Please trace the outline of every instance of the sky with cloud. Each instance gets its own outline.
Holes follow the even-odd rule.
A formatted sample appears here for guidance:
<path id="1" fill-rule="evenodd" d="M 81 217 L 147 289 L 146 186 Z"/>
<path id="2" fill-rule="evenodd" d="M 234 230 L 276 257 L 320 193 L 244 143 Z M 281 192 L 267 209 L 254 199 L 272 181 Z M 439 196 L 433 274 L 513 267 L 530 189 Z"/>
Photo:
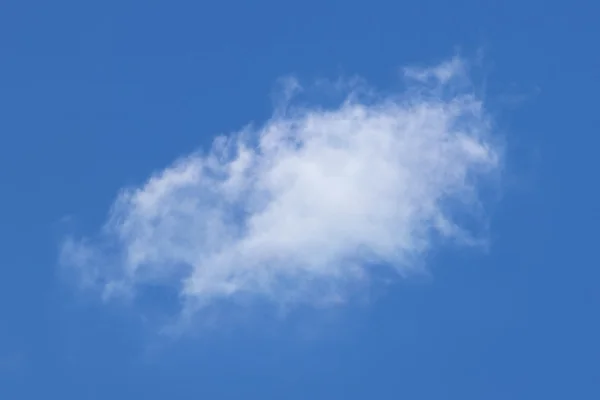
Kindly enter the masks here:
<path id="1" fill-rule="evenodd" d="M 600 219 L 596 130 L 600 123 L 594 95 L 599 89 L 600 56 L 592 49 L 600 31 L 593 16 L 600 8 L 582 0 L 566 5 L 557 2 L 475 1 L 370 2 L 312 1 L 286 4 L 268 0 L 222 3 L 111 1 L 95 4 L 63 0 L 50 4 L 7 1 L 0 13 L 0 102 L 1 250 L 0 287 L 0 398 L 128 399 L 132 398 L 288 399 L 596 399 L 600 394 L 600 326 L 595 221 Z"/>

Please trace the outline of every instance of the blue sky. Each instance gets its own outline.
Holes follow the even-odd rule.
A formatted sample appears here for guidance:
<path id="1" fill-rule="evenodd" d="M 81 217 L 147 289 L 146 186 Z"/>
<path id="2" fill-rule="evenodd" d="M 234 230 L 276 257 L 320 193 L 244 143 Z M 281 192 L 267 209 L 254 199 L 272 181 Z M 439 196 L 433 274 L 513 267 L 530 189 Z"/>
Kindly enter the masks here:
<path id="1" fill-rule="evenodd" d="M 597 399 L 600 395 L 600 334 L 596 221 L 600 220 L 597 149 L 600 56 L 596 50 L 599 8 L 590 1 L 370 1 L 238 2 L 78 1 L 26 2 L 4 0 L 0 12 L 0 176 L 2 180 L 0 239 L 0 398 L 13 399 L 247 398 L 332 399 Z M 228 139 L 225 153 L 211 145 L 219 134 Z"/>

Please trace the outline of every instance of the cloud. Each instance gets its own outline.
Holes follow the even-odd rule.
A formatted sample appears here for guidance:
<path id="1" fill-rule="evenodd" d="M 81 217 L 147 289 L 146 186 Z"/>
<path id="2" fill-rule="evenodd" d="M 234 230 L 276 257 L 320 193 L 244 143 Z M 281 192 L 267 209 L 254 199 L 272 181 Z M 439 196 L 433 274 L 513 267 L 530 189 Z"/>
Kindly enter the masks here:
<path id="1" fill-rule="evenodd" d="M 436 83 L 444 85 L 449 83 L 452 79 L 456 79 L 458 77 L 463 77 L 466 72 L 465 68 L 466 66 L 463 60 L 457 57 L 455 57 L 436 66 L 426 68 L 408 67 L 404 68 L 404 73 L 406 77 L 422 82 L 434 81 Z"/>
<path id="2" fill-rule="evenodd" d="M 465 83 L 468 77 L 464 62 L 457 58 L 429 69 L 405 68 L 405 88 L 401 93 L 383 96 L 365 87 L 346 85 L 344 100 L 332 107 L 295 104 L 290 98 L 301 91 L 298 81 L 288 79 L 283 102 L 263 125 L 216 138 L 211 148 L 184 156 L 137 187 L 121 190 L 100 233 L 92 238 L 68 238 L 61 248 L 61 264 L 78 273 L 84 284 L 100 290 L 105 299 L 120 294 L 134 295 L 150 285 L 176 291 L 183 304 L 201 307 L 223 300 L 252 297 L 282 304 L 326 304 L 344 302 L 357 286 L 367 284 L 379 268 L 401 275 L 421 266 L 432 247 L 441 241 L 470 246 L 480 238 L 460 223 L 465 212 L 481 217 L 480 187 L 495 178 L 501 167 L 501 150 L 483 103 Z"/>

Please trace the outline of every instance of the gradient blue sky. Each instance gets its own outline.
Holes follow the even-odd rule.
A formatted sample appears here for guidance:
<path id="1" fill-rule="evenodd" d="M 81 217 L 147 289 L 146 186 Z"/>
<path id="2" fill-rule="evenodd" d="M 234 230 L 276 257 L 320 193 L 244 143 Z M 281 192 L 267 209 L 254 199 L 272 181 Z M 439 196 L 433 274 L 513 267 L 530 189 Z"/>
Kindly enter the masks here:
<path id="1" fill-rule="evenodd" d="M 370 1 L 234 2 L 150 1 L 3 1 L 0 7 L 0 257 L 0 399 L 160 399 L 501 399 L 600 399 L 600 305 L 596 226 L 600 218 L 598 138 L 600 75 L 598 7 L 593 1 Z M 197 148 L 209 146 L 215 135 L 236 131 L 251 121 L 260 123 L 271 115 L 273 90 L 279 77 L 293 74 L 306 81 L 358 74 L 383 92 L 398 84 L 400 66 L 437 64 L 458 53 L 481 60 L 477 79 L 498 132 L 507 142 L 506 164 L 499 199 L 489 207 L 489 250 L 455 248 L 441 250 L 428 260 L 428 276 L 401 280 L 368 304 L 353 304 L 334 309 L 303 309 L 279 320 L 268 314 L 213 327 L 197 327 L 192 335 L 171 341 L 161 340 L 139 316 L 138 310 L 118 303 L 102 304 L 90 293 L 80 293 L 60 277 L 57 261 L 60 243 L 68 233 L 96 233 L 120 188 L 144 182 L 150 174 Z M 170 300 L 157 293 L 145 299 L 144 310 L 168 310 Z"/>

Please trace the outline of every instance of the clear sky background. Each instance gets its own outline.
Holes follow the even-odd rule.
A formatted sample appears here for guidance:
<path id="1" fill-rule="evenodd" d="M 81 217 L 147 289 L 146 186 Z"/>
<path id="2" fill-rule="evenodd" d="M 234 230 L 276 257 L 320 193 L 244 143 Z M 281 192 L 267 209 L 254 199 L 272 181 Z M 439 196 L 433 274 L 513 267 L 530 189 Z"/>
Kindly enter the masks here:
<path id="1" fill-rule="evenodd" d="M 600 205 L 598 145 L 600 70 L 598 7 L 593 1 L 384 1 L 162 1 L 3 1 L 0 10 L 0 399 L 203 399 L 600 399 L 600 348 L 598 232 Z M 157 333 L 163 321 L 177 314 L 175 292 L 165 285 L 142 289 L 134 304 L 119 299 L 103 302 L 96 290 L 83 290 L 58 261 L 65 237 L 96 237 L 122 187 L 143 185 L 150 175 L 197 149 L 208 149 L 216 135 L 235 133 L 251 122 L 260 127 L 271 115 L 278 78 L 294 75 L 303 83 L 360 76 L 381 94 L 402 90 L 402 67 L 439 65 L 458 54 L 474 66 L 468 74 L 492 122 L 491 136 L 505 142 L 501 177 L 485 205 L 487 247 L 441 246 L 434 239 L 426 257 L 418 256 L 420 272 L 386 285 L 367 284 L 377 295 L 332 305 L 300 304 L 283 317 L 259 305 L 227 306 L 208 296 L 209 312 L 202 312 L 181 337 L 165 337 Z M 439 164 L 415 164 L 405 168 L 416 184 L 427 167 L 440 177 Z M 193 241 L 205 226 L 179 222 L 175 233 Z M 87 272 L 93 267 L 121 271 L 112 257 L 102 253 L 102 262 L 80 264 Z M 463 156 L 442 158 L 441 169 L 470 164 Z M 221 262 L 224 269 L 250 262 L 243 251 L 241 258 Z M 381 178 L 349 181 L 352 191 Z M 258 250 L 279 254 L 280 248 L 267 241 Z M 163 235 L 146 242 L 164 252 Z M 417 142 L 412 135 L 391 150 Z M 344 153 L 352 158 L 368 145 Z M 435 150 L 438 138 L 422 142 Z M 119 215 L 131 218 L 135 210 L 126 209 Z M 182 248 L 199 257 L 193 244 Z M 279 285 L 273 296 L 289 293 Z M 399 194 L 388 189 L 380 199 Z M 391 226 L 391 232 L 414 226 Z M 373 239 L 360 233 L 358 242 Z"/>

